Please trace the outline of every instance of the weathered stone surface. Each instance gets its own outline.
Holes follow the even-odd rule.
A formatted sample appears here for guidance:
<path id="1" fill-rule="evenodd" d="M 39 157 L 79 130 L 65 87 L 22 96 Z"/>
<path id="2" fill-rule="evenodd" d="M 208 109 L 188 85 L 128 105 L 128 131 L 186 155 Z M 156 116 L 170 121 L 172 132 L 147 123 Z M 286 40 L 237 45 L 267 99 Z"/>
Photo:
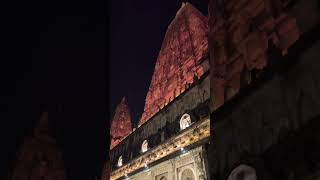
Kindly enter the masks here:
<path id="1" fill-rule="evenodd" d="M 283 9 L 286 3 L 274 0 L 249 0 L 245 1 L 233 0 L 211 0 L 209 3 L 209 18 L 208 22 L 209 26 L 209 45 L 211 72 L 211 92 L 213 108 L 216 109 L 226 102 L 226 87 L 232 88 L 237 93 L 240 89 L 241 72 L 245 69 L 249 71 L 254 69 L 261 70 L 268 64 L 266 54 L 269 40 L 286 55 L 287 49 L 299 38 L 300 32 L 299 28 L 294 17 Z"/>
<path id="2" fill-rule="evenodd" d="M 200 62 L 207 53 L 208 46 L 207 37 L 207 18 L 203 15 L 189 3 L 182 3 L 182 7 L 177 12 L 176 16 L 168 27 L 163 42 L 161 49 L 159 53 L 149 89 L 146 97 L 144 111 L 139 122 L 139 126 L 145 122 L 161 108 L 162 108 L 169 102 L 186 89 L 186 84 L 191 84 L 196 76 L 199 78 L 208 70 Z"/>
<path id="3" fill-rule="evenodd" d="M 48 180 L 65 180 L 65 174 L 63 162 L 62 155 L 58 148 L 57 148 L 55 140 L 48 134 L 48 114 L 46 111 L 42 116 L 40 121 L 38 125 L 34 131 L 34 136 L 26 138 L 22 146 L 17 154 L 17 158 L 14 169 L 13 174 L 11 178 L 13 180 L 24 180 L 28 179 L 33 180 L 43 179 Z"/>
<path id="4" fill-rule="evenodd" d="M 320 41 L 317 41 L 312 47 L 304 51 L 299 58 L 299 63 L 292 67 L 287 71 L 282 74 L 277 74 L 270 80 L 248 95 L 234 101 L 232 107 L 223 114 L 213 113 L 212 124 L 212 137 L 209 156 L 211 179 L 226 179 L 234 167 L 241 163 L 248 163 L 256 168 L 257 172 L 257 179 L 303 179 L 318 171 L 320 166 L 320 135 L 319 131 L 320 99 L 320 75 L 319 71 L 320 65 L 319 61 Z M 258 158 L 261 164 L 252 162 L 250 158 Z M 266 169 L 261 169 L 261 166 L 266 166 Z"/>
<path id="5" fill-rule="evenodd" d="M 112 122 L 110 132 L 111 141 L 110 145 L 110 149 L 111 149 L 117 145 L 120 141 L 132 132 L 132 126 L 131 117 L 127 102 L 125 97 L 123 97 L 120 103 L 116 108 Z"/>

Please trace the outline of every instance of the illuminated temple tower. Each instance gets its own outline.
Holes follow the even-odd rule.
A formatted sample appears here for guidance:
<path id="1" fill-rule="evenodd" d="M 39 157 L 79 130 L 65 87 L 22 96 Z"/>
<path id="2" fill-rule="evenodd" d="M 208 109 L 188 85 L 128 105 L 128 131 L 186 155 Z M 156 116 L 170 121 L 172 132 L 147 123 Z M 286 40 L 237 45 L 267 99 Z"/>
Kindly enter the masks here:
<path id="1" fill-rule="evenodd" d="M 207 23 L 207 18 L 203 15 L 189 3 L 182 3 L 181 8 L 177 12 L 175 17 L 168 27 L 157 59 L 149 90 L 146 96 L 144 111 L 139 122 L 138 128 L 131 132 L 131 124 L 124 122 L 129 122 L 130 116 L 122 101 L 117 108 L 112 122 L 111 131 L 112 141 L 118 143 L 111 143 L 110 157 L 111 171 L 110 179 L 121 179 L 125 178 L 136 179 L 153 179 L 160 180 L 175 179 L 190 180 L 207 179 L 208 175 L 207 149 L 210 132 L 210 110 L 209 106 L 210 90 L 208 47 L 207 34 L 208 30 Z M 116 141 L 114 135 L 117 130 L 123 132 Z M 125 131 L 120 122 L 128 128 Z M 118 115 L 120 111 L 121 108 L 122 118 Z M 103 176 L 103 180 L 108 177 Z"/>
<path id="2" fill-rule="evenodd" d="M 120 103 L 116 108 L 112 122 L 110 131 L 111 130 L 110 134 L 111 140 L 110 149 L 112 149 L 114 147 L 128 135 L 131 133 L 132 129 L 132 125 L 130 113 L 128 105 L 125 97 L 123 97 Z"/>
<path id="3" fill-rule="evenodd" d="M 44 112 L 42 115 L 38 125 L 34 130 L 34 132 L 32 136 L 25 139 L 22 146 L 17 154 L 17 158 L 15 164 L 14 170 L 11 177 L 12 180 L 65 180 L 65 174 L 63 162 L 62 155 L 57 147 L 55 139 L 49 135 L 48 118 L 48 112 Z"/>

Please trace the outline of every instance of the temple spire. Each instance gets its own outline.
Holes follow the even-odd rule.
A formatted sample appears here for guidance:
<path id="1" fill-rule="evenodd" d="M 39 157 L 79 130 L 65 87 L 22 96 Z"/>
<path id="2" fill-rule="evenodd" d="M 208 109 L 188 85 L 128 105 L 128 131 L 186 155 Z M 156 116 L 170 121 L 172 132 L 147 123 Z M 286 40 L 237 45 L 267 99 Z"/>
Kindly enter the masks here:
<path id="1" fill-rule="evenodd" d="M 154 115 L 186 89 L 186 84 L 192 84 L 195 75 L 199 78 L 204 74 L 206 70 L 204 66 L 200 65 L 203 59 L 206 55 L 208 51 L 208 41 L 207 35 L 208 27 L 207 18 L 199 11 L 189 3 L 186 1 L 182 0 L 182 5 L 176 13 L 175 17 L 167 28 L 157 60 L 145 102 L 144 110 L 138 124 L 140 126 L 147 121 Z"/>
<path id="2" fill-rule="evenodd" d="M 111 140 L 110 149 L 111 149 L 115 146 L 124 138 L 132 132 L 132 128 L 131 117 L 126 97 L 123 97 L 120 103 L 117 105 L 111 125 L 111 132 L 110 130 Z"/>

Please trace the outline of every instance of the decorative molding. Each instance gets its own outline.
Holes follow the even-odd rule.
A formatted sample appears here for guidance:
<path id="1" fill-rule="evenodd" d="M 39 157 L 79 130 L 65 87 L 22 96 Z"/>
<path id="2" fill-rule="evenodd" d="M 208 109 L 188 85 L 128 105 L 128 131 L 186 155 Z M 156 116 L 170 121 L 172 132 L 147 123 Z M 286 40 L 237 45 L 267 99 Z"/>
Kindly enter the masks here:
<path id="1" fill-rule="evenodd" d="M 156 161 L 175 152 L 180 150 L 180 149 L 199 141 L 205 138 L 210 136 L 210 117 L 203 118 L 204 119 L 193 124 L 189 127 L 182 131 L 177 135 L 169 139 L 163 143 L 150 150 L 133 160 L 112 172 L 111 173 L 110 179 L 113 180 L 117 179 L 141 168 L 144 168 L 144 166 Z"/>

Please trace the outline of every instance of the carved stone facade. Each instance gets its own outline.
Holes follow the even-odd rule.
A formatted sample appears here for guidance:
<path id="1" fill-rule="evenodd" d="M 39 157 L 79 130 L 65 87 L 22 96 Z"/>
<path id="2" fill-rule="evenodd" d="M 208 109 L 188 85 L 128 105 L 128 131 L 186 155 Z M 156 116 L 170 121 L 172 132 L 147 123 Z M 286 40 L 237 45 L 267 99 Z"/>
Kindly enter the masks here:
<path id="1" fill-rule="evenodd" d="M 202 158 L 203 151 L 204 151 L 202 147 L 199 147 L 186 152 L 181 152 L 177 155 L 158 164 L 146 168 L 142 171 L 131 176 L 130 175 L 130 179 L 135 180 L 150 180 L 154 179 L 159 180 L 197 180 L 206 179 L 207 175 L 205 172 L 205 167 L 201 164 L 205 161 Z"/>
<path id="2" fill-rule="evenodd" d="M 320 17 L 319 1 L 313 0 L 280 1 L 270 0 L 247 0 L 241 1 L 210 0 L 209 5 L 209 44 L 211 72 L 211 93 L 214 110 L 212 114 L 211 139 L 209 154 L 210 179 L 218 180 L 235 179 L 260 179 L 264 180 L 285 179 L 311 179 L 315 180 L 320 178 L 320 118 L 320 88 L 319 60 L 320 56 L 320 39 L 318 38 Z M 238 63 L 235 67 L 232 63 Z"/>
<path id="3" fill-rule="evenodd" d="M 154 148 L 144 152 L 138 157 L 130 161 L 123 166 L 116 168 L 111 174 L 111 179 L 117 179 L 122 177 L 128 174 L 133 175 L 136 171 L 140 171 L 149 164 L 154 164 L 169 156 L 175 156 L 179 152 L 186 152 L 186 148 L 191 149 L 195 147 L 200 146 L 202 144 L 206 144 L 208 139 L 210 135 L 210 121 L 209 117 L 199 121 L 195 123 L 189 128 L 183 131 L 172 138 L 168 139 L 164 143 L 160 143 Z M 200 161 L 204 162 L 204 156 L 199 154 L 193 154 L 196 158 L 196 164 L 200 169 L 204 169 L 204 165 Z M 200 171 L 201 178 L 205 175 L 204 171 Z M 200 145 L 195 146 L 193 145 L 200 142 Z"/>
<path id="4" fill-rule="evenodd" d="M 272 173 L 262 167 L 269 164 L 269 168 L 273 169 L 281 174 L 282 180 L 293 176 L 296 180 L 316 172 L 320 167 L 320 136 L 319 131 L 320 123 L 320 107 L 319 103 L 320 97 L 320 75 L 318 70 L 320 67 L 319 59 L 320 45 L 320 40 L 313 47 L 304 52 L 299 63 L 283 75 L 276 75 L 264 85 L 253 91 L 249 95 L 236 97 L 229 103 L 224 104 L 221 108 L 212 114 L 212 122 L 214 125 L 211 130 L 213 133 L 211 142 L 210 159 L 210 172 L 213 179 L 226 179 L 232 169 L 239 163 L 244 161 L 254 165 L 255 168 L 262 168 L 257 175 L 259 179 L 278 179 L 270 177 Z M 295 149 L 294 154 L 291 149 Z"/>
<path id="5" fill-rule="evenodd" d="M 57 148 L 55 140 L 48 134 L 49 129 L 48 124 L 48 112 L 44 112 L 37 127 L 35 128 L 33 136 L 26 138 L 22 146 L 17 154 L 17 157 L 13 173 L 11 179 L 14 180 L 65 180 L 65 174 L 63 162 L 62 155 L 58 148 Z"/>
<path id="6" fill-rule="evenodd" d="M 249 73 L 253 70 L 260 70 L 266 67 L 269 63 L 267 59 L 267 50 L 271 43 L 277 47 L 281 51 L 283 55 L 287 54 L 288 48 L 300 37 L 300 30 L 295 19 L 290 12 L 284 11 L 289 1 L 267 0 L 211 0 L 209 4 L 209 37 L 211 73 L 211 92 L 213 108 L 216 109 L 222 105 L 229 98 L 239 91 L 241 86 L 249 83 L 251 79 L 246 79 L 245 74 Z M 228 91 L 232 91 L 230 94 Z"/>

